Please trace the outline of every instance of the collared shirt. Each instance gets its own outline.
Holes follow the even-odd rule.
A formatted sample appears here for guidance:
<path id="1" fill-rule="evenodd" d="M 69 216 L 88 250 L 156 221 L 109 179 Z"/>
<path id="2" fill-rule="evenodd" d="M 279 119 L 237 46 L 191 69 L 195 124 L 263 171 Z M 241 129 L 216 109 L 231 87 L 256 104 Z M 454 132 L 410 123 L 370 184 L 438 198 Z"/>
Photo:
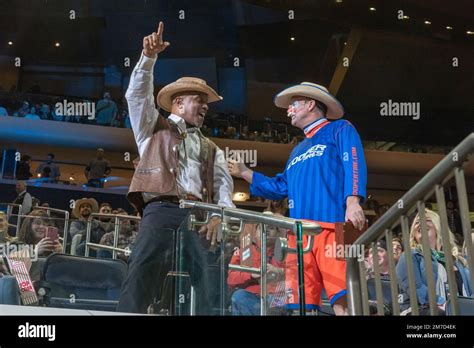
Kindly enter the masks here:
<path id="1" fill-rule="evenodd" d="M 305 135 L 308 137 L 317 127 L 322 125 L 323 123 L 327 122 L 327 119 L 323 117 L 324 118 L 320 118 L 314 121 L 305 127 L 304 128 L 303 130 Z"/>
<path id="2" fill-rule="evenodd" d="M 325 222 L 345 222 L 346 200 L 348 196 L 359 196 L 362 202 L 366 196 L 367 171 L 362 144 L 359 135 L 351 123 L 346 120 L 336 120 L 330 122 L 324 119 L 319 119 L 308 132 L 305 139 L 294 148 L 283 172 L 272 178 L 267 177 L 260 173 L 254 172 L 250 192 L 254 195 L 274 200 L 278 200 L 288 197 L 289 202 L 290 218 L 307 219 Z"/>
<path id="3" fill-rule="evenodd" d="M 149 58 L 142 54 L 132 74 L 126 96 L 128 103 L 132 128 L 141 158 L 153 135 L 153 131 L 158 118 L 158 111 L 155 107 L 155 102 L 153 94 L 153 68 L 157 58 Z M 202 199 L 201 163 L 199 159 L 200 148 L 199 129 L 186 129 L 186 123 L 181 117 L 172 114 L 169 119 L 178 125 L 181 133 L 187 133 L 179 151 L 179 175 L 177 179 L 178 190 L 183 194 L 191 194 Z M 232 202 L 233 181 L 228 170 L 223 151 L 218 147 L 214 164 L 214 203 L 229 207 L 236 207 Z M 147 201 L 157 196 L 157 193 L 144 193 L 144 199 Z M 177 195 L 177 192 L 172 191 L 164 195 Z"/>

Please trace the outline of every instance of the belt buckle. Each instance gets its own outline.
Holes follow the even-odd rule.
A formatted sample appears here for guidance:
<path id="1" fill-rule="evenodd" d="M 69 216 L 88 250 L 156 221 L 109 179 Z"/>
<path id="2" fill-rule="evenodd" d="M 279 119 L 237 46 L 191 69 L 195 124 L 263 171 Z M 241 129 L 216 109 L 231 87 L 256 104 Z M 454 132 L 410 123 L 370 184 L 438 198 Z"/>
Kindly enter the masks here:
<path id="1" fill-rule="evenodd" d="M 196 201 L 197 199 L 194 195 L 188 194 L 185 195 L 185 200 L 187 200 Z"/>

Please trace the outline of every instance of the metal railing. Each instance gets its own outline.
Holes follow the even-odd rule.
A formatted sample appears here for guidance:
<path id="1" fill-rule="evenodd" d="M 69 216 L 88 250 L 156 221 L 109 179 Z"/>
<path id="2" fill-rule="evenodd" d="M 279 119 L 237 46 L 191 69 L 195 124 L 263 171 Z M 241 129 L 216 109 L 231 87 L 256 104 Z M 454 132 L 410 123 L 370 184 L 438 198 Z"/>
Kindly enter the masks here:
<path id="1" fill-rule="evenodd" d="M 112 258 L 115 259 L 117 258 L 117 252 L 121 252 L 126 255 L 130 253 L 130 249 L 124 249 L 118 248 L 118 243 L 120 232 L 120 220 L 130 220 L 139 221 L 142 219 L 139 217 L 127 215 L 109 214 L 92 213 L 89 217 L 87 223 L 86 235 L 85 248 L 85 256 L 89 258 L 90 248 L 92 247 L 96 249 L 100 249 L 112 251 Z M 92 222 L 96 218 L 114 218 L 114 242 L 112 247 L 105 245 L 91 242 L 90 240 L 91 236 Z"/>
<path id="2" fill-rule="evenodd" d="M 467 251 L 467 262 L 470 273 L 471 284 L 474 284 L 474 262 L 473 257 L 471 229 L 469 218 L 469 211 L 463 166 L 469 159 L 469 155 L 474 152 L 474 133 L 471 133 L 428 173 L 361 236 L 355 242 L 353 246 L 359 248 L 371 247 L 372 251 L 375 277 L 375 288 L 378 314 L 382 316 L 384 312 L 383 303 L 382 284 L 379 267 L 376 241 L 384 236 L 387 244 L 392 308 L 394 315 L 400 315 L 400 310 L 398 300 L 398 287 L 394 256 L 392 252 L 392 237 L 394 228 L 401 228 L 402 232 L 406 259 L 410 302 L 412 316 L 420 313 L 416 289 L 409 234 L 408 219 L 409 214 L 417 210 L 419 215 L 422 238 L 421 242 L 426 270 L 430 315 L 436 314 L 437 310 L 435 283 L 433 275 L 433 265 L 425 215 L 425 202 L 435 193 L 441 224 L 441 238 L 443 246 L 450 246 L 447 213 L 443 187 L 454 177 L 456 186 L 463 234 Z M 369 305 L 365 266 L 355 258 L 347 258 L 347 284 L 349 307 L 349 314 L 354 315 L 369 315 Z M 457 287 L 452 258 L 446 256 L 446 265 L 447 277 L 453 314 L 459 314 L 459 305 L 457 299 Z M 446 253 L 451 252 L 451 247 L 444 249 Z"/>
<path id="3" fill-rule="evenodd" d="M 266 245 L 267 233 L 267 226 L 272 226 L 289 230 L 296 235 L 296 250 L 289 250 L 289 252 L 296 252 L 297 256 L 299 308 L 300 314 L 304 316 L 306 313 L 304 283 L 304 272 L 303 253 L 311 251 L 313 240 L 311 237 L 321 232 L 321 226 L 315 222 L 293 219 L 275 215 L 271 215 L 240 209 L 223 207 L 213 204 L 182 200 L 180 203 L 180 208 L 191 208 L 200 209 L 208 212 L 205 221 L 197 221 L 192 213 L 189 218 L 192 223 L 190 227 L 191 231 L 197 226 L 206 224 L 209 220 L 210 213 L 219 215 L 222 219 L 220 226 L 219 239 L 225 239 L 228 234 L 240 234 L 243 222 L 256 223 L 261 225 L 260 268 L 239 266 L 239 271 L 251 273 L 259 272 L 261 281 L 260 286 L 260 305 L 261 315 L 266 315 L 267 311 L 266 293 L 267 291 L 267 249 Z M 225 273 L 224 255 L 221 255 L 221 263 L 220 267 L 221 273 L 221 293 L 223 293 L 226 278 Z M 306 248 L 303 248 L 303 235 L 308 235 L 308 244 Z M 241 224 L 238 230 L 234 230 L 229 226 L 234 222 Z M 224 296 L 221 296 L 221 310 L 224 311 Z M 222 247 L 221 253 L 225 253 Z"/>
<path id="4" fill-rule="evenodd" d="M 21 204 L 7 203 L 0 203 L 0 205 L 6 204 L 7 206 L 7 210 L 6 214 L 7 222 L 8 226 L 16 226 L 9 223 L 11 217 L 13 216 L 17 216 L 17 221 L 16 225 L 17 233 L 19 232 L 21 225 L 21 219 L 22 215 L 21 212 L 22 206 Z M 18 214 L 12 214 L 13 209 L 14 207 L 18 207 Z"/>

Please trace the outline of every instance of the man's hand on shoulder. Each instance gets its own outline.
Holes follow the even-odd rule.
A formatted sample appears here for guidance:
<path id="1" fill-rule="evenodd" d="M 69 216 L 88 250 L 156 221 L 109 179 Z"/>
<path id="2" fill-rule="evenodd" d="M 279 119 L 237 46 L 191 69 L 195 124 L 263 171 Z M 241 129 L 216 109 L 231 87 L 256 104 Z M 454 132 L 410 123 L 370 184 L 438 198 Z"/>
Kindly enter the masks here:
<path id="1" fill-rule="evenodd" d="M 228 168 L 230 174 L 235 177 L 242 178 L 251 184 L 252 183 L 253 171 L 246 167 L 244 163 L 239 160 L 241 159 L 237 160 L 229 159 L 227 164 Z"/>

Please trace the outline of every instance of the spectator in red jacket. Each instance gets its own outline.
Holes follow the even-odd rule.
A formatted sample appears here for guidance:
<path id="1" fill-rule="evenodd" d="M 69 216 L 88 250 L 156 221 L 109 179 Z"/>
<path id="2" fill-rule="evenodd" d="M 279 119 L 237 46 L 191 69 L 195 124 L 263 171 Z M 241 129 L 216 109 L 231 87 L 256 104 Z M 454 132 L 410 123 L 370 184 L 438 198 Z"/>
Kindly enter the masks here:
<path id="1" fill-rule="evenodd" d="M 261 306 L 260 291 L 260 274 L 254 274 L 233 270 L 229 270 L 228 279 L 227 281 L 230 289 L 234 291 L 231 298 L 232 306 L 232 315 L 260 315 Z M 274 244 L 277 237 L 286 235 L 286 230 L 274 228 L 267 226 L 268 235 L 267 240 L 267 294 L 266 299 L 269 303 L 269 307 L 282 307 L 285 303 L 285 271 L 283 267 L 284 263 L 277 263 L 273 256 Z M 256 268 L 260 268 L 261 256 L 261 236 L 260 225 L 256 224 L 247 224 L 241 236 L 241 247 L 235 249 L 234 253 L 230 262 L 231 265 L 242 265 Z M 267 212 L 270 214 L 283 215 L 286 213 L 286 204 L 282 201 L 270 201 Z"/>

